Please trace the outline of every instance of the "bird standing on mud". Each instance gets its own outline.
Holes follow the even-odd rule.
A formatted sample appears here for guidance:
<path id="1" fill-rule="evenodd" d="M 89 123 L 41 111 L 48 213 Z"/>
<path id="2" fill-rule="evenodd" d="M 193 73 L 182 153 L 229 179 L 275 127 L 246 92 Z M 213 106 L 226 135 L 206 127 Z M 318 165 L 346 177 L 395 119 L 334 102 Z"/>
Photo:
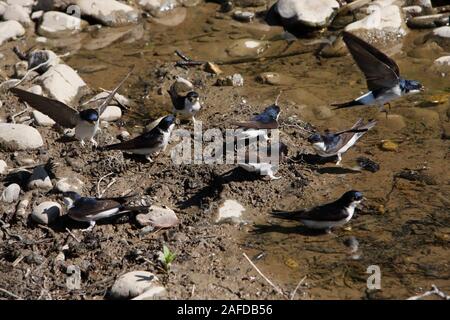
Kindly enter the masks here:
<path id="1" fill-rule="evenodd" d="M 71 107 L 60 101 L 32 93 L 28 91 L 17 88 L 11 88 L 10 91 L 24 101 L 28 103 L 32 107 L 50 117 L 59 125 L 66 128 L 75 128 L 75 137 L 80 141 L 82 146 L 85 147 L 85 141 L 88 140 L 96 147 L 97 143 L 94 138 L 99 129 L 100 117 L 116 94 L 119 89 L 128 78 L 135 67 L 132 67 L 128 74 L 125 77 L 109 94 L 97 109 L 89 109 L 78 111 Z"/>
<path id="2" fill-rule="evenodd" d="M 140 206 L 134 207 L 125 205 L 129 197 L 102 198 L 84 197 L 75 192 L 63 192 L 64 201 L 68 207 L 67 215 L 73 220 L 83 222 L 89 222 L 90 226 L 82 231 L 91 231 L 94 227 L 97 221 L 103 219 L 112 217 L 121 214 L 131 212 L 144 212 L 148 210 L 149 206 Z"/>
<path id="3" fill-rule="evenodd" d="M 347 46 L 356 63 L 365 76 L 369 92 L 349 102 L 337 104 L 331 104 L 338 109 L 361 105 L 378 105 L 382 111 L 385 111 L 384 106 L 386 103 L 390 106 L 389 102 L 394 99 L 410 94 L 414 94 L 424 90 L 423 85 L 414 80 L 408 80 L 401 77 L 398 65 L 393 60 L 376 48 L 353 34 L 343 31 L 343 40 Z"/>
<path id="4" fill-rule="evenodd" d="M 158 124 L 152 129 L 150 131 L 138 136 L 133 139 L 119 143 L 105 146 L 98 148 L 101 150 L 119 150 L 135 154 L 144 155 L 148 161 L 152 162 L 151 158 L 152 154 L 164 151 L 168 144 L 171 134 L 175 125 L 175 118 L 173 115 L 169 115 L 162 118 Z"/>
<path id="5" fill-rule="evenodd" d="M 323 134 L 315 133 L 308 137 L 308 142 L 310 142 L 319 156 L 324 157 L 329 157 L 336 156 L 339 158 L 335 165 L 339 165 L 342 159 L 342 154 L 344 153 L 356 143 L 365 133 L 376 125 L 376 121 L 373 120 L 364 125 L 364 120 L 360 119 L 350 129 L 335 133 L 327 131 Z"/>
<path id="6" fill-rule="evenodd" d="M 279 125 L 278 120 L 281 108 L 277 104 L 273 104 L 265 109 L 264 111 L 257 115 L 253 117 L 250 121 L 242 122 L 233 122 L 232 125 L 238 126 L 241 131 L 237 133 L 237 138 L 238 140 L 254 138 L 261 136 L 264 140 L 268 140 L 267 130 L 272 129 L 277 129 Z"/>
<path id="7" fill-rule="evenodd" d="M 282 212 L 276 211 L 272 213 L 275 217 L 285 218 L 284 219 L 301 221 L 307 227 L 313 229 L 317 229 L 329 231 L 335 227 L 343 225 L 350 221 L 354 214 L 356 206 L 363 201 L 363 194 L 358 191 L 352 190 L 345 193 L 336 201 L 305 210 L 300 210 L 289 212 Z"/>
<path id="8" fill-rule="evenodd" d="M 171 98 L 173 106 L 173 113 L 178 114 L 183 118 L 191 118 L 195 125 L 195 116 L 197 112 L 201 109 L 199 94 L 195 91 L 194 92 L 194 87 L 191 82 L 179 76 L 171 86 L 168 92 Z"/>

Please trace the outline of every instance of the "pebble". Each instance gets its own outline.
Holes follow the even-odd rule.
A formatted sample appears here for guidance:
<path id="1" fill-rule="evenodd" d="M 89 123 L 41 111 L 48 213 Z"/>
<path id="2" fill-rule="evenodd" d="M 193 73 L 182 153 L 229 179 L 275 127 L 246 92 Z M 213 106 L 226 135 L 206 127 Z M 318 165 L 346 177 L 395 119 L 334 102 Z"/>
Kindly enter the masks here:
<path id="1" fill-rule="evenodd" d="M 7 164 L 4 160 L 0 160 L 0 175 L 6 174 L 7 172 Z"/>
<path id="2" fill-rule="evenodd" d="M 122 111 L 120 107 L 112 105 L 106 107 L 105 111 L 101 114 L 100 119 L 104 121 L 113 122 L 119 120 L 122 116 Z"/>
<path id="3" fill-rule="evenodd" d="M 16 216 L 17 215 L 21 217 L 25 217 L 27 213 L 27 209 L 29 204 L 29 200 L 28 199 L 24 199 L 20 201 L 19 202 L 17 206 L 16 212 Z"/>
<path id="4" fill-rule="evenodd" d="M 5 188 L 2 194 L 2 201 L 7 203 L 11 203 L 16 202 L 19 198 L 21 189 L 19 185 L 14 183 Z"/>
<path id="5" fill-rule="evenodd" d="M 128 140 L 130 137 L 131 136 L 129 132 L 127 131 L 121 131 L 119 135 L 120 139 L 123 140 Z"/>
<path id="6" fill-rule="evenodd" d="M 276 10 L 280 16 L 284 25 L 289 27 L 297 25 L 316 28 L 326 27 L 331 21 L 337 13 L 340 6 L 338 2 L 334 0 L 279 0 L 276 4 Z"/>
<path id="7" fill-rule="evenodd" d="M 237 224 L 241 222 L 241 220 L 242 212 L 246 210 L 245 209 L 240 203 L 235 200 L 225 200 L 225 201 L 218 211 L 218 215 L 215 221 L 217 224 L 224 223 Z"/>
<path id="8" fill-rule="evenodd" d="M 204 66 L 204 71 L 210 73 L 217 75 L 222 74 L 223 72 L 218 65 L 215 64 L 211 62 L 207 62 Z"/>
<path id="9" fill-rule="evenodd" d="M 12 4 L 7 6 L 3 14 L 3 20 L 8 21 L 16 21 L 18 22 L 25 27 L 31 26 L 32 22 L 30 18 L 29 13 L 23 6 L 16 4 Z"/>
<path id="10" fill-rule="evenodd" d="M 131 299 L 139 296 L 146 292 L 153 293 L 155 294 L 150 298 L 155 298 L 160 297 L 166 294 L 165 288 L 160 285 L 157 277 L 153 273 L 146 271 L 133 271 L 125 274 L 119 277 L 115 282 L 112 287 L 110 291 L 110 295 L 112 299 Z M 150 296 L 148 293 L 148 299 Z"/>
<path id="11" fill-rule="evenodd" d="M 70 191 L 75 192 L 81 194 L 84 184 L 79 178 L 75 177 L 66 177 L 59 179 L 56 184 L 56 189 L 61 192 L 68 192 Z"/>
<path id="12" fill-rule="evenodd" d="M 450 14 L 433 14 L 435 15 L 430 15 L 414 17 L 407 20 L 407 26 L 412 29 L 417 28 L 417 29 L 434 28 L 447 25 L 449 21 Z"/>
<path id="13" fill-rule="evenodd" d="M 0 149 L 11 151 L 26 150 L 30 150 L 39 148 L 43 146 L 43 140 L 39 132 L 34 128 L 28 125 L 20 124 L 0 123 Z"/>
<path id="14" fill-rule="evenodd" d="M 53 185 L 51 180 L 48 174 L 42 165 L 40 165 L 35 167 L 29 179 L 28 186 L 27 184 L 29 190 L 38 189 L 47 191 L 52 189 Z"/>
<path id="15" fill-rule="evenodd" d="M 7 41 L 24 35 L 25 34 L 25 30 L 22 25 L 18 22 L 13 20 L 11 21 L 0 22 L 0 45 L 1 45 Z"/>
<path id="16" fill-rule="evenodd" d="M 256 78 L 256 80 L 264 84 L 277 85 L 279 85 L 281 82 L 281 77 L 279 73 L 273 72 L 266 72 L 259 74 Z"/>
<path id="17" fill-rule="evenodd" d="M 153 17 L 152 22 L 154 22 L 165 26 L 174 27 L 183 23 L 187 16 L 187 9 L 183 7 L 179 7 L 173 9 L 169 11 L 159 12 L 156 17 Z"/>
<path id="18" fill-rule="evenodd" d="M 68 290 L 77 290 L 81 289 L 81 272 L 80 267 L 79 267 L 75 265 L 69 265 L 68 267 L 67 265 L 66 273 L 68 276 L 66 280 L 66 286 Z"/>
<path id="19" fill-rule="evenodd" d="M 236 20 L 243 22 L 250 22 L 254 19 L 255 15 L 255 13 L 247 11 L 244 11 L 238 10 L 233 13 L 233 18 Z"/>
<path id="20" fill-rule="evenodd" d="M 56 220 L 59 216 L 62 210 L 60 204 L 50 201 L 46 201 L 41 203 L 37 206 L 33 208 L 31 216 L 34 221 L 40 224 L 46 225 L 50 224 Z"/>
<path id="21" fill-rule="evenodd" d="M 42 10 L 37 10 L 39 11 L 34 11 L 31 15 L 31 19 L 33 20 L 37 20 L 41 19 L 44 14 L 44 11 Z"/>
<path id="22" fill-rule="evenodd" d="M 44 44 L 48 42 L 48 39 L 45 37 L 39 36 L 41 37 L 36 37 L 35 40 L 37 43 L 42 43 Z"/>
<path id="23" fill-rule="evenodd" d="M 150 225 L 156 228 L 168 228 L 173 227 L 179 224 L 179 220 L 175 213 L 172 209 L 165 207 L 161 207 L 153 205 L 149 208 L 148 213 L 144 214 L 139 214 L 136 216 L 136 220 L 141 227 L 148 226 Z"/>
<path id="24" fill-rule="evenodd" d="M 449 73 L 450 71 L 450 56 L 443 56 L 438 58 L 433 62 L 433 66 L 435 70 L 445 75 Z"/>
<path id="25" fill-rule="evenodd" d="M 383 140 L 380 145 L 381 149 L 385 151 L 398 151 L 399 146 L 396 143 L 389 140 Z"/>
<path id="26" fill-rule="evenodd" d="M 86 21 L 81 20 L 79 17 L 73 16 L 67 14 L 62 12 L 53 11 L 49 11 L 44 14 L 41 22 L 39 26 L 37 31 L 39 35 L 49 37 L 60 37 L 69 36 L 80 32 L 84 28 L 88 25 Z"/>
<path id="27" fill-rule="evenodd" d="M 358 165 L 360 168 L 368 171 L 373 173 L 379 171 L 380 167 L 379 165 L 370 159 L 365 157 L 360 157 L 356 160 L 358 164 Z"/>
<path id="28" fill-rule="evenodd" d="M 243 77 L 239 74 L 233 74 L 235 75 L 224 77 L 226 78 L 221 78 L 217 79 L 216 84 L 218 86 L 243 86 Z"/>
<path id="29" fill-rule="evenodd" d="M 132 7 L 121 2 L 113 0 L 76 0 L 72 2 L 78 6 L 83 16 L 89 16 L 99 21 L 103 24 L 107 26 L 115 27 L 138 23 L 140 19 L 140 13 Z"/>
<path id="30" fill-rule="evenodd" d="M 263 41 L 251 39 L 240 39 L 233 42 L 226 50 L 227 54 L 231 57 L 251 57 L 256 56 L 264 52 L 268 46 L 268 41 Z"/>
<path id="31" fill-rule="evenodd" d="M 87 89 L 87 85 L 74 69 L 64 64 L 59 64 L 52 67 L 43 74 L 37 80 L 48 93 L 51 97 L 56 99 L 69 105 L 74 105 L 76 101 L 83 91 Z"/>
<path id="32" fill-rule="evenodd" d="M 430 40 L 435 42 L 441 47 L 445 50 L 450 51 L 450 26 L 443 26 L 433 30 L 431 33 L 426 36 L 427 41 L 431 41 Z"/>
<path id="33" fill-rule="evenodd" d="M 375 32 L 380 30 L 391 33 L 395 33 L 401 35 L 405 34 L 405 30 L 403 28 L 403 20 L 401 14 L 400 8 L 395 5 L 382 6 L 376 5 L 370 5 L 367 11 L 368 11 L 369 15 L 362 19 L 352 23 L 346 26 L 345 29 L 347 31 L 362 30 L 369 31 L 375 31 L 372 36 L 381 36 L 385 37 L 384 33 Z"/>
<path id="34" fill-rule="evenodd" d="M 55 123 L 55 121 L 46 115 L 37 110 L 33 110 L 32 115 L 35 121 L 38 126 L 48 127 L 52 127 Z"/>

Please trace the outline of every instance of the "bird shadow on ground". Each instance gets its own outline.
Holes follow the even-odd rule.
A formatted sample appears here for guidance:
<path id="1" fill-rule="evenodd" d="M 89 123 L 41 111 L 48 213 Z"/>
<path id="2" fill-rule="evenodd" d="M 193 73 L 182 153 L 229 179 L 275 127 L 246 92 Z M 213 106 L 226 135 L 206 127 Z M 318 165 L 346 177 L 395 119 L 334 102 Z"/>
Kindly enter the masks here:
<path id="1" fill-rule="evenodd" d="M 273 233 L 290 234 L 294 233 L 306 236 L 319 236 L 324 235 L 327 233 L 323 230 L 310 229 L 306 227 L 301 225 L 291 226 L 284 226 L 276 224 L 257 224 L 251 232 L 253 234 L 259 235 L 269 233 Z"/>
<path id="2" fill-rule="evenodd" d="M 213 174 L 212 178 L 209 183 L 209 184 L 197 191 L 196 193 L 186 200 L 178 204 L 181 209 L 185 209 L 194 206 L 202 206 L 203 200 L 207 198 L 211 198 L 215 199 L 220 194 L 223 189 L 223 186 L 228 183 L 233 182 L 255 181 L 261 178 L 258 174 L 249 172 L 239 167 L 238 167 L 231 170 L 220 175 Z"/>
<path id="3" fill-rule="evenodd" d="M 300 161 L 315 167 L 312 169 L 321 174 L 347 174 L 352 173 L 350 174 L 360 173 L 360 170 L 355 170 L 355 169 L 336 166 L 334 167 L 318 167 L 318 165 L 324 165 L 330 163 L 336 164 L 338 158 L 337 156 L 327 157 L 322 157 L 318 155 L 314 154 L 304 154 L 300 153 L 295 157 L 291 159 L 294 161 Z"/>

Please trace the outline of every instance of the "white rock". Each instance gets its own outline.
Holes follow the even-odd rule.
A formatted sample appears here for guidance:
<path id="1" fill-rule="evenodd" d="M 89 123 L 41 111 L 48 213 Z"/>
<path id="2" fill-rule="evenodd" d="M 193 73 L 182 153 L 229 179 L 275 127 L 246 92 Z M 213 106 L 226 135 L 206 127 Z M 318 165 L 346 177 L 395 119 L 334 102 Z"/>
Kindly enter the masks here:
<path id="1" fill-rule="evenodd" d="M 31 25 L 32 24 L 32 20 L 30 19 L 29 12 L 23 7 L 19 5 L 15 4 L 7 6 L 3 15 L 3 20 L 8 21 L 16 21 L 20 23 L 24 26 L 26 27 Z"/>
<path id="2" fill-rule="evenodd" d="M 401 14 L 400 8 L 395 5 L 384 6 L 374 5 L 370 5 L 368 8 L 368 13 L 369 15 L 362 19 L 352 23 L 346 26 L 345 29 L 347 31 L 360 30 L 382 30 L 386 32 L 390 32 L 400 34 L 402 35 L 405 34 L 405 30 L 403 27 L 403 20 Z"/>
<path id="3" fill-rule="evenodd" d="M 134 298 L 131 300 L 154 300 L 159 299 L 167 294 L 165 287 L 161 286 L 156 286 L 152 288 L 145 291 L 145 292 Z"/>
<path id="4" fill-rule="evenodd" d="M 311 27 L 323 27 L 327 25 L 335 15 L 339 8 L 339 3 L 334 0 L 279 0 L 276 5 L 276 10 L 280 15 L 285 25 L 299 24 Z"/>
<path id="5" fill-rule="evenodd" d="M 241 74 L 233 74 L 232 79 L 232 85 L 235 86 L 243 86 L 244 84 L 244 80 Z"/>
<path id="6" fill-rule="evenodd" d="M 40 95 L 42 95 L 42 87 L 38 85 L 34 85 L 28 89 L 26 90 L 28 91 L 35 94 Z"/>
<path id="7" fill-rule="evenodd" d="M 179 221 L 178 218 L 173 210 L 169 208 L 152 205 L 149 209 L 149 212 L 145 214 L 138 214 L 136 217 L 137 222 L 142 226 L 146 226 L 150 225 L 157 228 L 169 228 L 178 225 Z"/>
<path id="8" fill-rule="evenodd" d="M 419 15 L 423 10 L 421 6 L 415 5 L 413 6 L 407 6 L 402 8 L 403 12 L 407 14 L 414 15 Z"/>
<path id="9" fill-rule="evenodd" d="M 86 84 L 76 72 L 75 70 L 68 66 L 64 64 L 59 64 L 51 68 L 39 77 L 38 81 L 42 84 L 43 88 L 48 92 L 50 96 L 56 99 L 69 105 L 74 104 L 82 89 L 86 88 Z"/>
<path id="10" fill-rule="evenodd" d="M 18 5 L 23 7 L 27 10 L 30 15 L 31 11 L 31 10 L 35 2 L 35 0 L 6 0 L 6 3 L 9 5 Z"/>
<path id="11" fill-rule="evenodd" d="M 6 10 L 7 6 L 8 6 L 4 1 L 0 1 L 0 16 L 2 16 Z"/>
<path id="12" fill-rule="evenodd" d="M 444 56 L 439 58 L 434 61 L 434 65 L 439 66 L 450 66 L 450 56 Z"/>
<path id="13" fill-rule="evenodd" d="M 80 7 L 81 13 L 83 15 L 92 17 L 100 21 L 105 25 L 110 26 L 118 26 L 125 25 L 138 22 L 140 18 L 139 12 L 132 7 L 120 2 L 113 0 L 77 0 L 73 2 Z"/>
<path id="14" fill-rule="evenodd" d="M 109 105 L 101 115 L 100 118 L 101 120 L 111 122 L 119 120 L 122 116 L 122 112 L 121 107 Z"/>
<path id="15" fill-rule="evenodd" d="M 35 121 L 38 126 L 48 127 L 52 127 L 55 123 L 55 121 L 46 115 L 37 110 L 33 110 L 32 114 Z"/>
<path id="16" fill-rule="evenodd" d="M 74 192 L 81 193 L 84 185 L 83 181 L 75 177 L 64 177 L 59 180 L 56 184 L 56 189 L 61 192 L 67 192 L 71 191 Z"/>
<path id="17" fill-rule="evenodd" d="M 38 43 L 47 43 L 48 39 L 45 37 L 36 37 L 35 41 Z"/>
<path id="18" fill-rule="evenodd" d="M 21 189 L 19 185 L 14 183 L 15 184 L 11 184 L 3 191 L 2 196 L 2 201 L 7 203 L 11 203 L 16 202 L 19 198 Z"/>
<path id="19" fill-rule="evenodd" d="M 53 189 L 53 185 L 50 178 L 48 174 L 42 165 L 35 167 L 29 179 L 28 185 L 27 185 L 30 190 L 35 189 L 47 190 L 46 191 Z"/>
<path id="20" fill-rule="evenodd" d="M 61 12 L 53 11 L 48 11 L 43 15 L 43 19 L 38 29 L 38 33 L 43 36 L 53 37 L 64 36 L 79 33 L 87 24 L 86 22 L 75 16 L 72 16 Z"/>
<path id="21" fill-rule="evenodd" d="M 61 207 L 58 203 L 50 201 L 46 201 L 41 203 L 37 206 L 33 208 L 31 216 L 34 221 L 40 224 L 41 224 L 45 225 L 50 224 L 56 220 L 59 216 L 61 212 Z"/>
<path id="22" fill-rule="evenodd" d="M 36 11 L 31 14 L 31 19 L 34 20 L 38 20 L 44 15 L 44 11 L 42 10 L 38 10 L 40 11 Z"/>
<path id="23" fill-rule="evenodd" d="M 22 124 L 18 124 L 0 123 L 0 148 L 11 151 L 24 150 L 35 149 L 39 148 L 43 146 L 43 140 L 39 132 L 34 128 L 30 126 Z"/>
<path id="24" fill-rule="evenodd" d="M 241 219 L 242 212 L 246 210 L 245 209 L 240 203 L 235 200 L 226 200 L 223 204 L 219 209 L 218 212 L 218 216 L 215 222 L 218 223 L 224 223 L 228 222 L 235 223 L 239 223 Z"/>
<path id="25" fill-rule="evenodd" d="M 18 61 L 14 66 L 15 73 L 15 77 L 20 79 L 24 77 L 28 69 L 28 62 L 26 61 Z"/>
<path id="26" fill-rule="evenodd" d="M 139 0 L 138 3 L 143 9 L 154 14 L 156 14 L 159 12 L 169 11 L 173 9 L 178 6 L 179 6 L 179 4 L 177 0 Z"/>
<path id="27" fill-rule="evenodd" d="M 22 36 L 25 34 L 25 30 L 22 25 L 18 22 L 13 20 L 11 21 L 0 22 L 0 45 L 1 45 L 5 42 L 11 39 L 16 39 L 14 38 Z"/>
<path id="28" fill-rule="evenodd" d="M 163 13 L 159 13 L 156 17 L 153 17 L 152 22 L 155 22 L 162 25 L 172 27 L 179 25 L 184 22 L 187 16 L 187 9 L 183 7 L 178 7 L 168 11 L 164 11 Z"/>
<path id="29" fill-rule="evenodd" d="M 450 26 L 445 26 L 434 29 L 428 36 L 428 38 L 432 38 L 437 44 L 446 50 L 450 50 Z"/>
<path id="30" fill-rule="evenodd" d="M 110 292 L 111 298 L 116 299 L 127 299 L 134 298 L 142 294 L 147 291 L 152 290 L 151 292 L 159 292 L 158 296 L 163 295 L 166 293 L 165 289 L 159 283 L 158 279 L 155 275 L 150 272 L 144 271 L 133 271 L 125 274 L 121 276 L 117 279 L 112 287 Z"/>
<path id="31" fill-rule="evenodd" d="M 7 171 L 7 164 L 4 160 L 0 160 L 0 175 L 5 174 Z"/>

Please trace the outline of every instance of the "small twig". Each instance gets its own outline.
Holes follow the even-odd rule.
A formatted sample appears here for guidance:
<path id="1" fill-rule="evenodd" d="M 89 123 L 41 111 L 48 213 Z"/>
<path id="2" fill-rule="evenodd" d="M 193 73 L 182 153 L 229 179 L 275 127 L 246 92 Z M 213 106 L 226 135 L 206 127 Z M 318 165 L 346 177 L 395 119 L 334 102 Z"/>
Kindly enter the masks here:
<path id="1" fill-rule="evenodd" d="M 406 300 L 418 300 L 434 294 L 437 295 L 443 299 L 448 300 L 450 300 L 450 295 L 448 295 L 443 292 L 436 287 L 437 286 L 433 284 L 432 286 L 432 290 L 426 292 L 421 295 L 411 297 Z"/>
<path id="2" fill-rule="evenodd" d="M 65 229 L 69 234 L 70 235 L 79 243 L 81 243 L 81 240 L 79 239 L 66 227 Z"/>
<path id="3" fill-rule="evenodd" d="M 12 115 L 11 118 L 12 123 L 14 124 L 16 123 L 15 121 L 15 117 L 17 117 L 27 112 L 29 108 L 28 104 L 27 106 L 24 110 Z"/>
<path id="4" fill-rule="evenodd" d="M 193 60 L 189 58 L 180 51 L 179 50 L 175 50 L 175 52 L 182 60 L 187 61 L 191 61 Z"/>
<path id="5" fill-rule="evenodd" d="M 115 173 L 112 172 L 110 173 L 109 173 L 101 177 L 97 183 L 97 195 L 100 199 L 101 196 L 100 195 L 100 184 L 103 180 L 104 179 L 109 176 Z"/>
<path id="6" fill-rule="evenodd" d="M 191 291 L 191 299 L 194 295 L 195 289 L 195 285 L 194 283 Z"/>
<path id="7" fill-rule="evenodd" d="M 5 289 L 1 288 L 0 287 L 0 292 L 2 292 L 18 300 L 24 300 L 21 297 Z"/>
<path id="8" fill-rule="evenodd" d="M 305 280 L 307 276 L 304 276 L 299 282 L 294 290 L 291 295 L 290 300 L 293 300 L 298 289 L 304 281 Z"/>
<path id="9" fill-rule="evenodd" d="M 114 178 L 106 187 L 101 193 L 99 197 L 102 198 L 104 194 L 117 180 Z"/>
<path id="10" fill-rule="evenodd" d="M 20 255 L 12 264 L 12 267 L 15 268 L 25 257 L 24 255 Z"/>
<path id="11" fill-rule="evenodd" d="M 243 255 L 257 272 L 277 291 L 277 293 L 281 294 L 283 297 L 287 298 L 283 291 L 277 286 L 270 281 L 257 267 L 245 253 L 243 253 Z"/>

